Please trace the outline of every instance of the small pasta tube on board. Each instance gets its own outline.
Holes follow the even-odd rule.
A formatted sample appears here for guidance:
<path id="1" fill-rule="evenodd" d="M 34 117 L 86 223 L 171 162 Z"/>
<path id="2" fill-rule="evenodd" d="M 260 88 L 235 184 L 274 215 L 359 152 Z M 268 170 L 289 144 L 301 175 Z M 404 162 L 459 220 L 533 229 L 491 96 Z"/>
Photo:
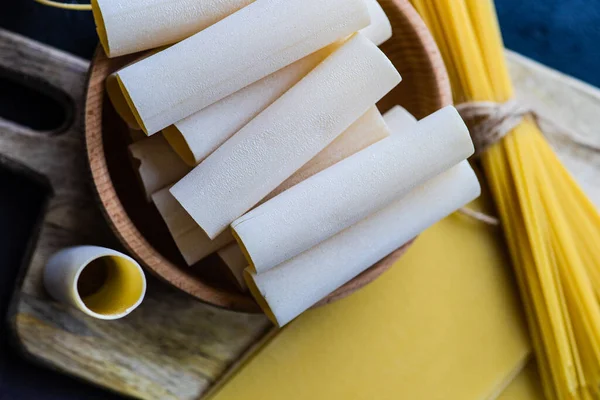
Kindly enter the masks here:
<path id="1" fill-rule="evenodd" d="M 466 160 L 411 191 L 408 195 L 393 202 L 388 206 L 305 252 L 266 272 L 257 275 L 248 269 L 245 272 L 245 278 L 252 294 L 272 321 L 279 326 L 285 325 L 323 298 L 377 262 L 415 237 L 428 227 L 479 196 L 480 188 L 477 178 Z"/>
<path id="2" fill-rule="evenodd" d="M 146 290 L 146 280 L 143 270 L 135 260 L 124 254 L 111 249 L 95 246 L 76 246 L 62 249 L 49 258 L 43 272 L 43 282 L 50 295 L 55 299 L 65 304 L 73 307 L 92 317 L 103 320 L 115 320 L 126 316 L 138 307 L 143 301 Z"/>
<path id="3" fill-rule="evenodd" d="M 229 231 L 224 232 L 213 240 L 207 237 L 205 233 L 201 230 L 193 220 L 179 204 L 171 194 L 168 187 L 153 194 L 152 199 L 156 207 L 163 218 L 181 254 L 188 265 L 192 265 L 231 243 L 234 239 Z"/>
<path id="4" fill-rule="evenodd" d="M 92 10 L 100 42 L 107 56 L 111 58 L 154 48 L 178 42 L 212 25 L 254 1 L 254 0 L 176 0 L 169 1 L 158 0 L 92 0 Z"/>
<path id="5" fill-rule="evenodd" d="M 129 146 L 129 151 L 133 159 L 138 161 L 140 166 L 136 166 L 136 171 L 142 187 L 148 201 L 150 201 L 152 194 L 168 186 L 179 180 L 187 174 L 191 170 L 171 148 L 163 136 L 159 134 L 151 137 L 145 137 Z"/>
<path id="6" fill-rule="evenodd" d="M 253 3 L 206 29 L 162 51 L 123 69 L 116 74 L 121 90 L 139 126 L 149 135 L 157 132 L 294 62 L 369 25 L 370 17 L 364 0 L 260 0 Z"/>
<path id="7" fill-rule="evenodd" d="M 386 56 L 371 42 L 361 34 L 356 34 L 321 63 L 303 79 L 227 141 L 184 178 L 171 188 L 171 192 L 209 237 L 213 238 L 225 230 L 235 220 L 253 207 L 328 145 L 388 92 L 400 82 L 400 76 Z"/>
<path id="8" fill-rule="evenodd" d="M 242 89 L 164 129 L 163 133 L 173 148 L 189 166 L 197 165 L 256 116 L 293 86 L 336 49 L 340 46 L 339 42 L 328 46 Z M 376 0 L 366 0 L 371 17 L 372 24 L 360 31 L 378 46 L 391 36 L 391 25 L 383 10 Z"/>
<path id="9" fill-rule="evenodd" d="M 244 215 L 232 223 L 231 227 L 237 240 L 246 255 L 252 270 L 261 273 L 278 265 L 307 250 L 389 204 L 415 187 L 473 154 L 473 146 L 467 127 L 454 107 L 447 107 L 416 123 L 415 128 L 377 143 L 298 184 Z"/>

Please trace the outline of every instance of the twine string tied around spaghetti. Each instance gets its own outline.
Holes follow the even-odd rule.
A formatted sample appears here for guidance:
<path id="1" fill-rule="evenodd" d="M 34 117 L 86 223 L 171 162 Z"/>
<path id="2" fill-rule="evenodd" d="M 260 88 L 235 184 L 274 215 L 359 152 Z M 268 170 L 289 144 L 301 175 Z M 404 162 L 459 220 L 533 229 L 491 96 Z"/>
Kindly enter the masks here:
<path id="1" fill-rule="evenodd" d="M 469 128 L 475 149 L 474 157 L 479 157 L 493 145 L 501 140 L 522 122 L 526 117 L 531 117 L 538 126 L 545 125 L 546 131 L 550 130 L 583 147 L 600 153 L 600 144 L 593 143 L 575 133 L 570 129 L 558 123 L 555 119 L 545 116 L 523 103 L 513 99 L 503 103 L 485 101 L 477 102 L 470 102 L 459 104 L 455 106 Z M 490 225 L 500 225 L 498 218 L 467 208 L 461 208 L 460 212 L 469 217 Z"/>

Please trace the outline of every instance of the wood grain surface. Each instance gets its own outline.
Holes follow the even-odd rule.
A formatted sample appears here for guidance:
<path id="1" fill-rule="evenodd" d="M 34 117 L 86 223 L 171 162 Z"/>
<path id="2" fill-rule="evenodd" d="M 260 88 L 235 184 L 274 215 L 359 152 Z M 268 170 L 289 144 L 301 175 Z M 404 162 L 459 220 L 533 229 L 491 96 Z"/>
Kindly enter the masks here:
<path id="1" fill-rule="evenodd" d="M 195 399 L 211 386 L 219 377 L 272 328 L 265 316 L 230 312 L 205 305 L 154 279 L 149 279 L 146 299 L 139 309 L 126 319 L 107 323 L 95 320 L 50 300 L 42 286 L 42 268 L 49 256 L 62 247 L 81 244 L 95 244 L 120 249 L 120 245 L 107 225 L 98 205 L 90 181 L 82 134 L 83 100 L 88 68 L 87 62 L 7 32 L 0 29 L 0 68 L 17 72 L 20 77 L 36 80 L 36 84 L 48 93 L 66 101 L 65 106 L 75 107 L 69 124 L 53 132 L 37 132 L 0 119 L 0 162 L 5 167 L 22 171 L 51 188 L 52 194 L 37 236 L 32 238 L 30 255 L 12 304 L 11 323 L 16 338 L 26 354 L 47 365 L 126 395 L 141 398 L 166 399 Z"/>

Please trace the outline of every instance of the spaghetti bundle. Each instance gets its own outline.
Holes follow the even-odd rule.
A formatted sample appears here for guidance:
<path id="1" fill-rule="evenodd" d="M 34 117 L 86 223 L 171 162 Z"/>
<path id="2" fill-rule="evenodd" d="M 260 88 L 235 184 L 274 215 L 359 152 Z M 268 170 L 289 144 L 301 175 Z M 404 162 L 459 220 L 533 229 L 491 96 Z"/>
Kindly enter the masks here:
<path id="1" fill-rule="evenodd" d="M 600 270 L 600 218 L 595 208 L 562 165 L 538 128 L 533 117 L 524 117 L 521 122 L 500 140 L 486 148 L 481 154 L 481 163 L 494 198 L 515 269 L 547 399 L 585 399 L 600 398 Z M 501 108 L 513 101 L 514 93 L 504 58 L 502 41 L 493 2 L 489 0 L 411 0 L 436 38 L 448 70 L 456 103 L 494 102 Z"/>

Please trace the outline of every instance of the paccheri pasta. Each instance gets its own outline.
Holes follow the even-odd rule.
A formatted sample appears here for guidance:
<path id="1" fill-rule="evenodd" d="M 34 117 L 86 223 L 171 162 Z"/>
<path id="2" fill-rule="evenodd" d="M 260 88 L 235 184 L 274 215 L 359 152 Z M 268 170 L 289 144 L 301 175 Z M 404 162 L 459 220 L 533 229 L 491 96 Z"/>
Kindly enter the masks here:
<path id="1" fill-rule="evenodd" d="M 309 177 L 371 145 L 389 136 L 389 131 L 381 115 L 376 107 L 372 107 L 328 146 L 299 170 L 281 184 L 262 201 L 271 198 Z M 210 241 L 206 235 L 169 192 L 168 187 L 156 193 L 153 197 L 155 204 L 166 223 L 180 251 L 189 265 L 196 263 L 213 252 L 235 241 L 228 231 L 217 237 L 216 242 Z M 141 151 L 137 157 L 147 160 L 144 175 L 153 176 L 149 171 L 156 171 L 160 180 L 171 173 L 170 171 L 160 172 L 155 169 L 156 161 L 150 162 L 157 154 L 145 154 Z M 163 141 L 161 146 L 167 146 L 164 150 L 171 157 L 174 152 Z M 154 137 L 143 139 L 146 141 L 154 140 Z M 147 149 L 148 145 L 139 149 L 142 150 Z M 184 164 L 179 159 L 178 164 Z M 169 182 L 169 187 L 175 182 Z"/>
<path id="2" fill-rule="evenodd" d="M 329 146 L 315 157 L 300 170 L 286 181 L 264 200 L 267 200 L 303 181 L 313 175 L 382 139 L 389 136 L 386 126 L 386 121 L 391 122 L 397 133 L 409 128 L 416 121 L 413 116 L 401 107 L 397 106 L 392 110 L 388 112 L 384 121 L 376 107 L 372 108 Z M 233 243 L 223 249 L 218 251 L 218 255 L 234 277 L 241 288 L 246 290 L 247 286 L 243 274 L 244 270 L 248 265 L 248 261 L 237 243 Z"/>
<path id="3" fill-rule="evenodd" d="M 246 269 L 246 280 L 250 289 L 267 315 L 279 326 L 283 326 L 324 297 L 360 273 L 413 238 L 429 226 L 479 196 L 480 190 L 478 181 L 467 161 L 463 162 L 425 183 L 383 209 L 367 217 L 356 224 L 297 256 L 266 272 L 258 274 Z M 378 238 L 374 242 L 371 238 Z"/>
<path id="4" fill-rule="evenodd" d="M 251 269 L 260 274 L 303 252 L 363 219 L 404 195 L 415 187 L 468 157 L 474 152 L 468 131 L 461 118 L 453 107 L 447 107 L 420 121 L 412 129 L 379 142 L 296 185 L 233 222 L 232 229 L 236 238 L 247 256 Z"/>
<path id="5" fill-rule="evenodd" d="M 386 56 L 371 42 L 361 34 L 356 34 L 292 88 L 220 147 L 183 179 L 171 188 L 171 192 L 209 237 L 215 237 L 228 228 L 229 224 L 252 208 L 286 179 L 326 147 L 383 96 L 399 83 L 401 77 Z M 352 101 L 339 102 L 340 98 L 348 98 Z"/>

